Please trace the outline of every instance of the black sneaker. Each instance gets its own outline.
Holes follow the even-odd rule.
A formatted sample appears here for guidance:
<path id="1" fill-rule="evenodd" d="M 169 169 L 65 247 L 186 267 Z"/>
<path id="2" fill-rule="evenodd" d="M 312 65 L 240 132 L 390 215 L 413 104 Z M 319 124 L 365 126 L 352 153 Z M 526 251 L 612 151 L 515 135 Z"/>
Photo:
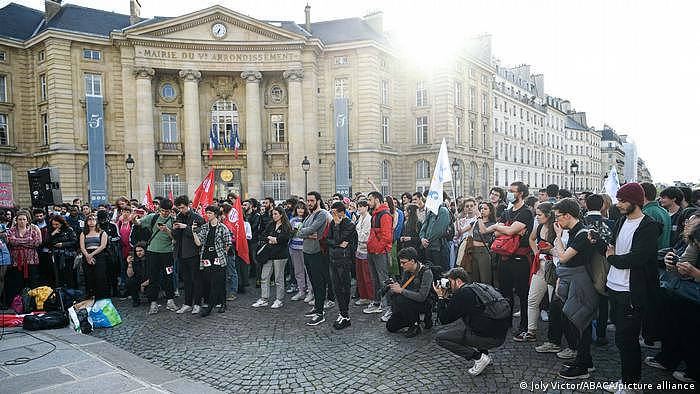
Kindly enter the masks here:
<path id="1" fill-rule="evenodd" d="M 568 367 L 565 366 L 557 375 L 562 378 L 571 380 L 576 379 L 585 379 L 590 377 L 590 375 L 586 368 L 581 368 L 576 366 L 572 366 Z"/>
<path id="2" fill-rule="evenodd" d="M 339 316 L 337 320 L 334 322 L 333 327 L 334 329 L 339 330 L 346 328 L 351 326 L 351 323 L 350 318 L 341 316 Z"/>
<path id="3" fill-rule="evenodd" d="M 315 316 L 317 313 L 315 309 L 316 308 L 312 308 L 312 309 L 304 314 L 304 317 L 310 317 L 308 318 Z"/>
<path id="4" fill-rule="evenodd" d="M 415 325 L 410 326 L 408 330 L 405 334 L 406 339 L 407 338 L 413 338 L 421 334 L 421 329 L 419 325 L 417 324 L 413 324 Z"/>
<path id="5" fill-rule="evenodd" d="M 575 360 L 567 360 L 563 362 L 564 367 L 567 368 L 571 368 L 576 366 L 575 364 Z M 592 372 L 593 372 L 596 370 L 594 366 L 592 364 L 591 366 L 586 368 L 589 373 Z"/>
<path id="6" fill-rule="evenodd" d="M 324 314 L 315 314 L 310 320 L 306 322 L 306 325 L 311 326 L 315 326 L 320 324 L 324 322 L 325 320 Z"/>

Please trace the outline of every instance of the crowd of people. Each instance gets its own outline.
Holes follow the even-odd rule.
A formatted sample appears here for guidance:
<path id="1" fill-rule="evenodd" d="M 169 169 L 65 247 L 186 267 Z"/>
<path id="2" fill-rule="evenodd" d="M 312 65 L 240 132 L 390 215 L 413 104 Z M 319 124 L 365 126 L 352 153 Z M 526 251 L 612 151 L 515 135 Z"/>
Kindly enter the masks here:
<path id="1" fill-rule="evenodd" d="M 284 308 L 287 302 L 309 303 L 306 325 L 315 327 L 325 322 L 328 310 L 337 306 L 339 313 L 332 326 L 339 331 L 351 325 L 350 310 L 377 315 L 389 331 L 415 337 L 438 322 L 447 326 L 436 335 L 437 344 L 475 363 L 467 372 L 477 376 L 492 362 L 488 351 L 503 344 L 510 331 L 515 342 L 541 342 L 534 350 L 564 359 L 559 376 L 566 379 L 588 378 L 595 369 L 590 346 L 606 346 L 608 325 L 613 324 L 621 361 L 621 383 L 612 392 L 630 392 L 641 377 L 641 364 L 671 371 L 676 380 L 687 383 L 700 379 L 699 340 L 695 334 L 700 314 L 698 254 L 700 235 L 698 212 L 700 190 L 670 187 L 658 193 L 653 184 L 626 183 L 614 196 L 585 192 L 573 194 L 552 184 L 533 195 L 526 184 L 514 181 L 506 190 L 493 186 L 488 196 L 450 198 L 445 194 L 441 206 L 431 210 L 425 205 L 427 193 L 403 193 L 399 198 L 382 195 L 370 180 L 373 191 L 346 196 L 335 194 L 325 201 L 316 191 L 279 202 L 269 197 L 241 201 L 246 239 L 238 239 L 229 215 L 239 197 L 234 194 L 207 207 L 193 207 L 187 195 L 168 200 L 157 196 L 148 208 L 138 201 L 121 197 L 112 205 L 91 206 L 78 200 L 44 209 L 5 209 L 0 216 L 0 303 L 7 306 L 22 289 L 43 285 L 83 289 L 86 297 L 130 299 L 135 308 L 147 299 L 149 314 L 158 314 L 161 307 L 178 314 L 208 315 L 214 310 L 220 314 L 243 292 L 260 292 L 252 308 Z M 641 346 L 657 346 L 659 353 L 642 361 Z M 248 256 L 237 255 L 237 243 L 247 243 Z M 538 328 L 548 325 L 546 338 Z"/>

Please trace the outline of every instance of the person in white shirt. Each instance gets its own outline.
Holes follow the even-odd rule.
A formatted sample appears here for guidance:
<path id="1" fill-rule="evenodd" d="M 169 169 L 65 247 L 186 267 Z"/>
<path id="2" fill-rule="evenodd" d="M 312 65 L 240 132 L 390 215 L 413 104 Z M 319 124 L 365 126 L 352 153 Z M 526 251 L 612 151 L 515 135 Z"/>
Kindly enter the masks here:
<path id="1" fill-rule="evenodd" d="M 656 263 L 656 241 L 661 231 L 660 224 L 642 213 L 641 209 L 644 203 L 644 191 L 640 184 L 631 182 L 621 186 L 616 196 L 618 200 L 617 206 L 622 216 L 617 222 L 613 231 L 612 245 L 607 246 L 606 255 L 610 268 L 607 278 L 607 289 L 612 308 L 612 315 L 616 326 L 615 341 L 620 353 L 621 365 L 621 385 L 611 385 L 610 391 L 618 393 L 630 393 L 628 385 L 639 382 L 641 375 L 641 350 L 638 338 L 643 325 L 645 339 L 651 341 L 658 339 L 656 331 L 657 309 L 660 292 Z"/>

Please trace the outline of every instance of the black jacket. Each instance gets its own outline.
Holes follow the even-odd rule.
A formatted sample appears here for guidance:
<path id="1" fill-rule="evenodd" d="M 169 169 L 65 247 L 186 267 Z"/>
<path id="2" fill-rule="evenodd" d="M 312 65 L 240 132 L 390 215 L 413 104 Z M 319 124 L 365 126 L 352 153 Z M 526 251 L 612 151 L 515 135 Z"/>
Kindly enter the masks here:
<path id="1" fill-rule="evenodd" d="M 329 254 L 331 259 L 344 258 L 353 260 L 357 246 L 357 234 L 355 225 L 351 220 L 344 216 L 343 219 L 337 224 L 333 219 L 330 223 L 330 227 L 327 237 L 327 244 L 329 248 Z M 349 243 L 345 248 L 341 248 L 339 245 L 346 240 Z"/>
<path id="2" fill-rule="evenodd" d="M 75 256 L 77 253 L 78 243 L 78 239 L 76 234 L 70 226 L 62 229 L 55 235 L 49 233 L 46 243 L 54 254 L 59 254 L 71 256 Z M 55 247 L 59 242 L 62 247 Z"/>
<path id="3" fill-rule="evenodd" d="M 438 316 L 442 324 L 448 324 L 453 322 L 460 318 L 463 320 L 465 325 L 470 327 L 473 333 L 479 336 L 493 338 L 503 339 L 510 327 L 511 321 L 508 319 L 496 320 L 483 316 L 484 308 L 479 302 L 474 291 L 466 284 L 455 291 L 449 300 L 438 300 Z"/>
<path id="4" fill-rule="evenodd" d="M 265 229 L 259 241 L 267 242 L 267 237 L 269 236 L 276 237 L 277 243 L 275 244 L 267 244 L 266 249 L 267 247 L 266 255 L 269 260 L 273 260 L 286 259 L 288 256 L 288 246 L 291 235 L 291 231 L 283 225 L 280 225 L 277 229 L 275 222 L 270 222 Z"/>
<path id="5" fill-rule="evenodd" d="M 192 224 L 195 223 L 200 227 L 205 224 L 205 220 L 197 213 L 191 209 L 186 214 L 178 213 L 178 214 L 175 220 L 176 223 L 183 223 L 187 225 L 187 228 L 183 229 L 177 229 L 173 228 L 172 233 L 173 238 L 175 241 L 174 250 L 176 258 L 186 258 L 199 257 L 200 253 L 200 248 L 194 242 L 192 230 Z"/>
<path id="6" fill-rule="evenodd" d="M 411 226 L 408 226 L 408 220 L 404 224 L 400 237 L 410 237 L 411 240 L 403 242 L 399 241 L 399 250 L 406 247 L 412 247 L 419 251 L 421 250 L 420 228 L 422 227 L 422 223 L 417 220 L 417 228 L 411 228 Z"/>
<path id="7" fill-rule="evenodd" d="M 632 305 L 636 307 L 642 307 L 646 309 L 656 304 L 660 289 L 656 258 L 657 240 L 661 230 L 661 225 L 650 217 L 645 215 L 634 234 L 630 252 L 624 255 L 613 255 L 607 258 L 610 265 L 620 269 L 630 269 L 630 293 Z M 616 222 L 613 231 L 612 244 L 615 245 L 618 235 L 627 217 L 623 216 Z"/>

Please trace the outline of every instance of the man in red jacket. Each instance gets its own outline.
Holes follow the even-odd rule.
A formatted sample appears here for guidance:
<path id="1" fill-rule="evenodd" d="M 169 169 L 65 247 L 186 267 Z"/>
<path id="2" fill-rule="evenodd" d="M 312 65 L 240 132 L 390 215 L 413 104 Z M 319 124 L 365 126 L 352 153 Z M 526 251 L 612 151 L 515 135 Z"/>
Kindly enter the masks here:
<path id="1" fill-rule="evenodd" d="M 384 202 L 384 198 L 381 193 L 374 191 L 368 194 L 368 204 L 372 212 L 371 226 L 370 233 L 367 243 L 369 269 L 374 291 L 374 301 L 362 311 L 367 314 L 384 312 L 391 313 L 388 310 L 386 297 L 380 297 L 380 290 L 384 287 L 384 283 L 388 278 L 388 256 L 392 248 L 393 234 L 393 218 L 389 211 L 388 205 Z"/>

